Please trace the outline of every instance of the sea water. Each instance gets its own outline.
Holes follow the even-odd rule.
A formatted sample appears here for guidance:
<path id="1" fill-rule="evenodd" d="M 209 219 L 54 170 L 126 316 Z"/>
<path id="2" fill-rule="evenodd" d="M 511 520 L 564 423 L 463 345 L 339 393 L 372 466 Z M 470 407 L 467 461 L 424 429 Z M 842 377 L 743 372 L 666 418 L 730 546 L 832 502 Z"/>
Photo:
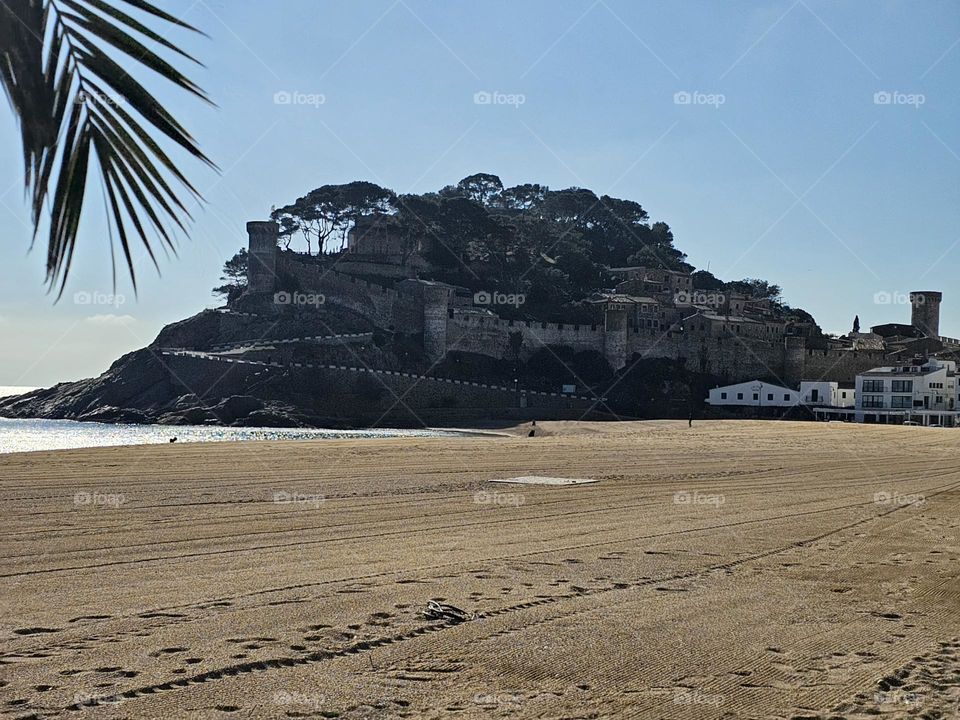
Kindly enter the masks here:
<path id="1" fill-rule="evenodd" d="M 208 426 L 184 426 L 113 424 L 61 420 L 0 418 L 0 454 L 5 453 L 108 446 L 168 443 L 175 437 L 178 442 L 208 442 L 266 440 L 317 440 L 341 438 L 384 438 L 450 436 L 456 433 L 430 430 L 386 429 L 354 430 L 253 428 L 243 428 Z"/>

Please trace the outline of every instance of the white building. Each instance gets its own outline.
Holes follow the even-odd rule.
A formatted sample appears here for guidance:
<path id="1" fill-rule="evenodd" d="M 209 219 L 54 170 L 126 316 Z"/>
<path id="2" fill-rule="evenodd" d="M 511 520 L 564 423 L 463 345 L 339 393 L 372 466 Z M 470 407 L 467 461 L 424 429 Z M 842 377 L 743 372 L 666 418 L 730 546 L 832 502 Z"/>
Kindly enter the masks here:
<path id="1" fill-rule="evenodd" d="M 819 420 L 826 420 L 853 421 L 855 416 L 855 400 L 856 392 L 854 383 L 842 383 L 831 381 L 802 381 L 800 391 L 801 403 L 811 409 L 815 418 Z"/>
<path id="2" fill-rule="evenodd" d="M 878 367 L 856 377 L 856 422 L 901 424 L 907 422 L 924 425 L 957 426 L 960 405 L 955 362 L 934 359 L 918 358 L 909 365 L 890 367 Z"/>
<path id="3" fill-rule="evenodd" d="M 765 382 L 756 380 L 710 389 L 707 401 L 710 405 L 717 407 L 727 406 L 764 408 L 765 407 L 778 407 L 782 408 L 793 407 L 799 403 L 800 393 L 796 390 Z"/>
<path id="4" fill-rule="evenodd" d="M 855 383 L 842 383 L 830 381 L 802 381 L 800 389 L 801 404 L 813 407 L 853 408 L 855 404 Z"/>

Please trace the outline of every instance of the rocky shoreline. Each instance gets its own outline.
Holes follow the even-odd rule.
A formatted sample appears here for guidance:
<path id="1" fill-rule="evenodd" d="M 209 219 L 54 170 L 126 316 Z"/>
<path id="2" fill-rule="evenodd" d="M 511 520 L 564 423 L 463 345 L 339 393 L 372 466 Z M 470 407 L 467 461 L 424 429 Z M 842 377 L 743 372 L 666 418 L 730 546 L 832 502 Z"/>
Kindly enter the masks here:
<path id="1" fill-rule="evenodd" d="M 115 423 L 177 425 L 213 425 L 239 427 L 311 428 L 350 428 L 354 425 L 346 418 L 315 414 L 295 402 L 295 394 L 270 387 L 268 392 L 256 395 L 244 391 L 251 385 L 248 378 L 224 374 L 215 384 L 200 376 L 187 376 L 173 369 L 160 352 L 163 347 L 207 348 L 218 342 L 228 341 L 218 311 L 205 311 L 193 317 L 165 327 L 150 346 L 124 355 L 99 376 L 0 398 L 0 417 L 24 419 L 33 418 Z"/>

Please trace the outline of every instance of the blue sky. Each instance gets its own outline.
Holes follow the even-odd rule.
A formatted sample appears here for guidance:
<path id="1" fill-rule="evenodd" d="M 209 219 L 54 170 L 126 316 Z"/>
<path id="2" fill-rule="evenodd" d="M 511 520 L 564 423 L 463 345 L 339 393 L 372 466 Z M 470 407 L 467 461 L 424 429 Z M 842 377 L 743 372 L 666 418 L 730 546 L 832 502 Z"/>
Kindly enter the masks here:
<path id="1" fill-rule="evenodd" d="M 172 34 L 208 66 L 190 72 L 220 107 L 215 110 L 167 88 L 160 95 L 223 170 L 219 175 L 183 160 L 206 200 L 176 258 L 160 259 L 160 277 L 145 257 L 140 258 L 138 299 L 121 274 L 113 303 L 108 240 L 95 184 L 70 284 L 59 304 L 44 291 L 42 247 L 28 253 L 30 238 L 17 130 L 10 111 L 0 111 L 0 217 L 5 253 L 0 270 L 0 385 L 43 385 L 98 374 L 120 355 L 151 342 L 162 326 L 217 304 L 211 294 L 224 261 L 245 243 L 244 224 L 322 184 L 367 179 L 401 192 L 434 190 L 475 172 L 497 173 L 505 183 L 536 182 L 555 188 L 579 186 L 640 202 L 653 219 L 667 222 L 690 262 L 725 279 L 760 277 L 782 285 L 786 302 L 812 312 L 826 331 L 847 331 L 857 313 L 864 325 L 909 320 L 909 306 L 899 302 L 913 288 L 944 291 L 941 333 L 960 338 L 960 8 L 956 1 L 822 0 L 640 2 L 636 0 L 520 0 L 471 3 L 436 0 L 275 0 L 269 4 L 226 0 L 177 0 L 160 4 L 207 32 L 209 39 Z M 475 103 L 477 92 L 522 96 L 522 103 Z M 274 95 L 285 92 L 316 96 L 313 104 L 275 103 Z"/>

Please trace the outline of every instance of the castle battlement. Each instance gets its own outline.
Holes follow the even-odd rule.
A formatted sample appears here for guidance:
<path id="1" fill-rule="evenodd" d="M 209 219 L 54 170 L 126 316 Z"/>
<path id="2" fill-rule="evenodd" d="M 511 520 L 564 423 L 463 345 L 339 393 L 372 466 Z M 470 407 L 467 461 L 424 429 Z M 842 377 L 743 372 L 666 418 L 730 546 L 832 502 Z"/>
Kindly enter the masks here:
<path id="1" fill-rule="evenodd" d="M 385 331 L 423 335 L 424 352 L 434 362 L 453 350 L 504 359 L 512 354 L 510 335 L 518 332 L 522 335 L 521 356 L 528 356 L 545 346 L 567 346 L 577 352 L 593 351 L 603 355 L 614 370 L 622 369 L 633 356 L 671 358 L 684 361 L 690 370 L 733 380 L 767 376 L 795 386 L 802 379 L 849 381 L 858 373 L 880 364 L 891 349 L 885 344 L 884 349 L 849 347 L 810 348 L 806 336 L 790 334 L 786 323 L 772 317 L 761 301 L 763 312 L 752 313 L 749 298 L 736 296 L 720 309 L 677 304 L 666 294 L 691 290 L 689 274 L 645 268 L 617 268 L 618 272 L 635 284 L 660 283 L 661 301 L 633 295 L 604 296 L 595 302 L 603 308 L 603 324 L 563 323 L 505 319 L 479 306 L 464 306 L 451 285 L 411 278 L 396 279 L 392 288 L 338 269 L 339 261 L 328 265 L 277 246 L 277 226 L 271 222 L 248 222 L 250 239 L 249 293 L 273 293 L 281 290 L 323 293 L 326 302 L 349 309 Z M 941 293 L 935 291 L 915 292 L 913 324 L 930 337 L 938 327 Z M 344 267 L 354 270 L 348 255 Z"/>

